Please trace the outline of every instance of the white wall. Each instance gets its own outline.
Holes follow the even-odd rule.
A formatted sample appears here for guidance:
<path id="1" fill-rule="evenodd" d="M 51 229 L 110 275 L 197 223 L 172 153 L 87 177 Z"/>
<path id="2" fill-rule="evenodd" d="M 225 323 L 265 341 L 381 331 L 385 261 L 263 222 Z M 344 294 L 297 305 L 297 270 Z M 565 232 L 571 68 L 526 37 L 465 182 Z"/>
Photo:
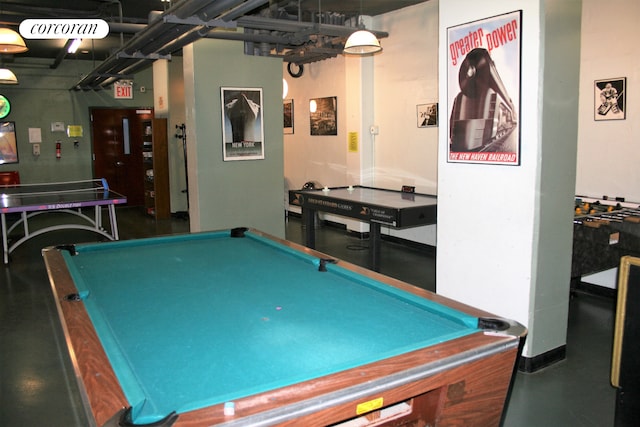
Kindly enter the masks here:
<path id="1" fill-rule="evenodd" d="M 638 41 L 640 37 L 640 2 L 636 0 L 610 0 L 605 3 L 595 0 L 583 0 L 580 88 L 579 121 L 576 194 L 600 197 L 604 195 L 625 197 L 629 201 L 640 202 L 640 170 L 638 166 L 640 159 L 640 123 L 639 119 L 640 101 L 637 89 L 640 85 L 640 74 Z M 606 121 L 594 121 L 594 80 L 627 77 L 626 120 Z"/>
<path id="2" fill-rule="evenodd" d="M 506 0 L 489 0 L 478 3 L 468 0 L 448 0 L 440 4 L 440 92 L 441 106 L 447 105 L 447 28 L 522 9 L 521 81 L 530 83 L 521 86 L 521 166 L 500 166 L 447 163 L 448 134 L 446 121 L 440 120 L 440 156 L 439 165 L 437 291 L 444 295 L 502 316 L 516 320 L 525 325 L 529 324 L 530 287 L 532 282 L 534 250 L 533 232 L 536 203 L 535 195 L 540 153 L 540 132 L 538 107 L 541 49 L 539 0 L 519 1 L 517 6 Z M 449 117 L 450 112 L 443 107 L 441 117 Z"/>
<path id="3" fill-rule="evenodd" d="M 383 52 L 374 58 L 375 90 L 375 120 L 381 130 L 375 141 L 375 185 L 383 188 L 400 189 L 402 185 L 416 186 L 416 192 L 437 194 L 437 179 L 438 131 L 437 127 L 421 128 L 417 127 L 416 108 L 418 104 L 438 103 L 438 59 L 437 55 L 438 41 L 438 1 L 431 1 L 374 18 L 374 27 L 386 30 L 392 36 L 382 40 Z"/>
<path id="4" fill-rule="evenodd" d="M 438 103 L 438 59 L 437 55 L 438 41 L 438 17 L 439 1 L 432 1 L 405 8 L 374 18 L 374 27 L 388 31 L 392 36 L 382 40 L 383 53 L 374 57 L 375 107 L 375 122 L 379 125 L 380 133 L 375 139 L 374 146 L 375 170 L 375 186 L 398 190 L 404 185 L 415 186 L 418 193 L 437 194 L 438 156 L 438 127 L 419 128 L 417 124 L 417 105 Z M 383 226 L 383 233 L 435 246 L 436 242 L 436 225 L 402 230 Z"/>
<path id="5" fill-rule="evenodd" d="M 578 87 L 575 77 L 580 71 L 579 61 L 581 0 L 522 0 L 516 3 L 506 0 L 483 1 L 481 5 L 471 0 L 446 0 L 440 7 L 440 76 L 447 76 L 447 28 L 469 22 L 518 10 L 522 11 L 521 33 L 520 116 L 521 165 L 517 166 L 499 166 L 447 163 L 448 128 L 441 120 L 440 133 L 437 287 L 438 293 L 520 322 L 530 329 L 523 355 L 530 357 L 562 349 L 566 341 L 571 255 L 572 211 L 578 119 L 577 115 Z M 446 99 L 447 78 L 440 78 L 441 99 Z"/>
<path id="6" fill-rule="evenodd" d="M 283 75 L 289 86 L 287 98 L 294 100 L 294 133 L 284 135 L 284 150 L 285 178 L 291 189 L 300 189 L 307 181 L 315 181 L 324 186 L 339 186 L 359 183 L 350 181 L 347 174 L 347 123 L 345 73 L 345 58 L 341 56 L 334 59 L 304 65 L 303 76 L 294 79 L 286 72 L 287 64 L 283 63 Z M 316 98 L 338 96 L 337 114 L 338 136 L 310 136 L 310 121 L 309 100 Z"/>

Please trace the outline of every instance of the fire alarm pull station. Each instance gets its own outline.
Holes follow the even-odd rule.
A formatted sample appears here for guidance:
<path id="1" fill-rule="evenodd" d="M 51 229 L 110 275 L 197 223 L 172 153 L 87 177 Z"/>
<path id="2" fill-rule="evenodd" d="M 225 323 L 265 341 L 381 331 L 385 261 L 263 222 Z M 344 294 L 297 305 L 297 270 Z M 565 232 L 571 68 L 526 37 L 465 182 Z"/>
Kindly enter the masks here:
<path id="1" fill-rule="evenodd" d="M 60 142 L 56 142 L 56 158 L 59 159 L 61 158 L 61 144 Z"/>

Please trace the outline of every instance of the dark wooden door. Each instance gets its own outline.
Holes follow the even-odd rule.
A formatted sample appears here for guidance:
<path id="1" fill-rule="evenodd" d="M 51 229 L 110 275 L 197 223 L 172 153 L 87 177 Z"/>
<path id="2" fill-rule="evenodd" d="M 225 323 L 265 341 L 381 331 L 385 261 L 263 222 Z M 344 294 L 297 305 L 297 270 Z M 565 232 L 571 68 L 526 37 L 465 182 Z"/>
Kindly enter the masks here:
<path id="1" fill-rule="evenodd" d="M 92 135 L 94 159 L 93 171 L 95 178 L 105 178 L 112 189 L 126 196 L 128 206 L 144 206 L 144 174 L 142 156 L 142 140 L 143 130 L 142 121 L 150 119 L 153 115 L 151 109 L 125 109 L 93 108 L 90 110 L 92 125 Z"/>

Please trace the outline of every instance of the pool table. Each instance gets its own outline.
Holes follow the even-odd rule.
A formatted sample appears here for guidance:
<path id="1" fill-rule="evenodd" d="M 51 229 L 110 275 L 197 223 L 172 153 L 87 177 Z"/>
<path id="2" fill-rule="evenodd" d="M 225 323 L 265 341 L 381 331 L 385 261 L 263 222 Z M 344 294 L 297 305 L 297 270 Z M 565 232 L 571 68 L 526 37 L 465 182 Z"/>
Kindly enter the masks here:
<path id="1" fill-rule="evenodd" d="M 526 329 L 518 323 L 496 317 L 413 286 L 253 229 L 237 229 L 134 240 L 44 248 L 43 255 L 72 359 L 89 418 L 99 426 L 137 425 L 182 426 L 249 426 L 286 425 L 290 426 L 439 425 L 492 426 L 499 425 Z"/>

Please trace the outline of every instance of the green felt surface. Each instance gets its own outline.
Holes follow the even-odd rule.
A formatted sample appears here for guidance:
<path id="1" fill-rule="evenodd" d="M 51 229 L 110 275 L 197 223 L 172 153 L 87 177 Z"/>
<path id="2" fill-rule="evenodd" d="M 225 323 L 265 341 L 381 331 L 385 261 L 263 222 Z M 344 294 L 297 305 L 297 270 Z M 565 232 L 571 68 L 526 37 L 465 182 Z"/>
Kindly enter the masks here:
<path id="1" fill-rule="evenodd" d="M 184 412 L 307 380 L 476 332 L 477 319 L 330 264 L 327 272 L 318 272 L 318 259 L 250 233 L 243 238 L 229 238 L 229 232 L 208 233 L 77 246 L 78 256 L 64 255 L 71 273 L 127 397 L 134 408 L 134 421 L 141 423 L 154 421 L 173 411 Z"/>

